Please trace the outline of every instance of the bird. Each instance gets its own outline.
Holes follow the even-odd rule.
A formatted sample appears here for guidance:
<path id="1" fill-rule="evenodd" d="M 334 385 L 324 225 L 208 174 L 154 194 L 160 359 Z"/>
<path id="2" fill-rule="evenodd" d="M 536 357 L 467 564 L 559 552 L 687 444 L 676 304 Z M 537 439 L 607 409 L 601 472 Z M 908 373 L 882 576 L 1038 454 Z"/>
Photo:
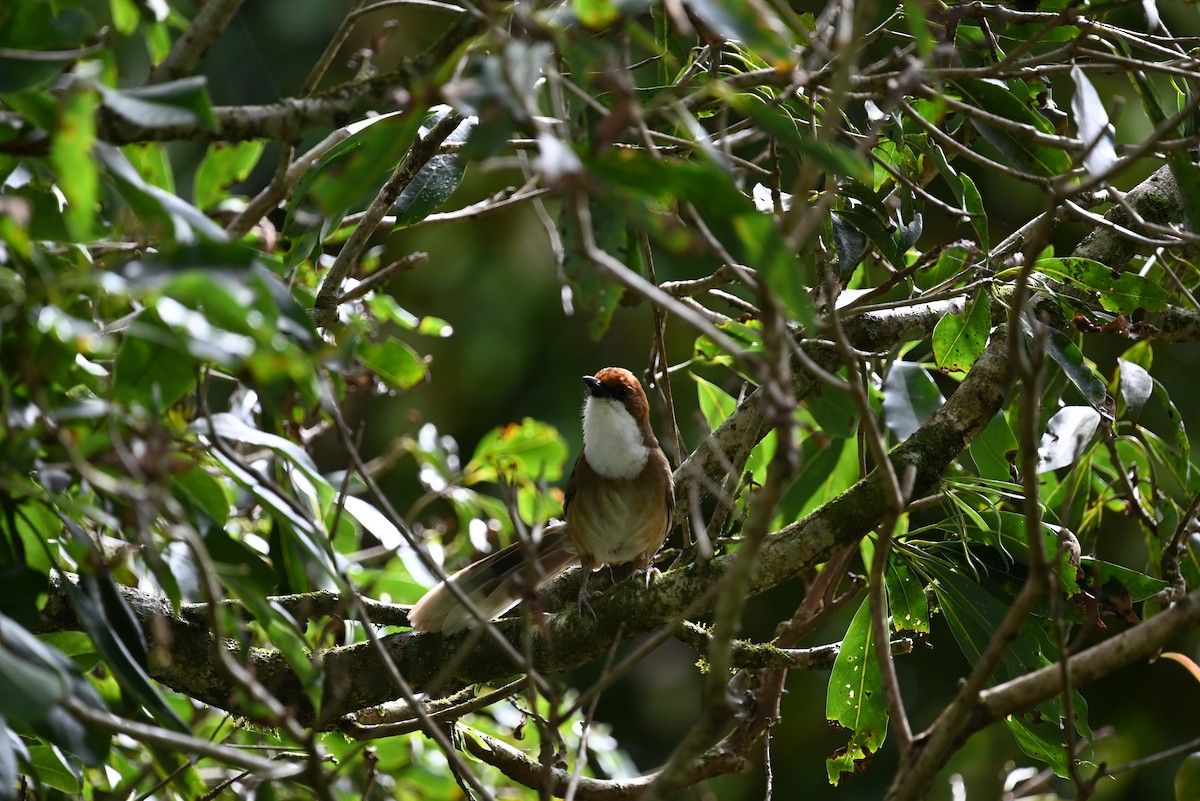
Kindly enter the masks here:
<path id="1" fill-rule="evenodd" d="M 452 634 L 467 628 L 478 620 L 446 586 L 451 583 L 465 594 L 484 618 L 491 620 L 505 613 L 530 592 L 577 563 L 584 568 L 578 599 L 581 612 L 590 610 L 587 576 L 600 567 L 631 563 L 650 583 L 652 560 L 671 528 L 676 503 L 671 467 L 652 429 L 648 397 L 634 375 L 624 368 L 608 367 L 582 378 L 588 390 L 582 412 L 583 446 L 565 488 L 563 521 L 547 524 L 537 537 L 514 543 L 469 565 L 429 590 L 409 611 L 408 619 L 415 632 Z"/>

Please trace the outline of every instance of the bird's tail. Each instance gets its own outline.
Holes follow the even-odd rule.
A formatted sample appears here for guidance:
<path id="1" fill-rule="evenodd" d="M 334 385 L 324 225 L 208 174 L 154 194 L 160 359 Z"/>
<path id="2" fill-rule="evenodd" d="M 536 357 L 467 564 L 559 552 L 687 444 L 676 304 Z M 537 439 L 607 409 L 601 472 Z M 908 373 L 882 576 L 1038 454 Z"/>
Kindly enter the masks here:
<path id="1" fill-rule="evenodd" d="M 482 617 L 489 620 L 498 617 L 546 581 L 579 561 L 566 532 L 566 524 L 556 523 L 546 527 L 537 540 L 526 542 L 518 541 L 465 567 L 431 589 L 410 609 L 408 617 L 413 629 L 423 633 L 434 632 L 455 633 L 476 622 L 476 618 L 447 587 L 451 582 L 469 598 Z"/>

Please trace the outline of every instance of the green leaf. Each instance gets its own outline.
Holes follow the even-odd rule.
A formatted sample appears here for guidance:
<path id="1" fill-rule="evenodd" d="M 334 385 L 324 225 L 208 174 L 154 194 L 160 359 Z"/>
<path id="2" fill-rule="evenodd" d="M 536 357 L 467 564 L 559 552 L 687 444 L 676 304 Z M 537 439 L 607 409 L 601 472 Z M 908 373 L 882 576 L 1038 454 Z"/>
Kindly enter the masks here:
<path id="1" fill-rule="evenodd" d="M 115 113 L 132 123 L 146 127 L 174 127 L 198 125 L 210 131 L 219 131 L 219 125 L 213 113 L 207 90 L 207 78 L 203 76 L 192 76 L 169 82 L 127 89 L 117 89 L 99 86 L 105 105 Z"/>
<path id="2" fill-rule="evenodd" d="M 893 551 L 893 556 L 889 559 L 885 576 L 889 609 L 893 627 L 897 632 L 908 631 L 926 633 L 930 633 L 929 607 L 924 588 L 924 583 L 902 559 L 898 557 L 900 551 Z"/>
<path id="3" fill-rule="evenodd" d="M 390 339 L 383 342 L 365 342 L 358 347 L 358 354 L 364 365 L 385 382 L 401 390 L 409 390 L 426 380 L 428 373 L 424 360 L 409 346 L 400 340 Z"/>
<path id="4" fill-rule="evenodd" d="M 917 362 L 896 361 L 890 367 L 882 385 L 883 400 L 882 405 L 887 425 L 900 442 L 906 440 L 940 408 L 945 399 L 925 368 Z"/>
<path id="5" fill-rule="evenodd" d="M 103 764 L 112 736 L 104 732 L 90 730 L 63 709 L 60 704 L 69 697 L 97 710 L 107 710 L 91 685 L 79 673 L 73 662 L 56 648 L 40 640 L 13 620 L 0 613 L 0 716 L 26 723 L 40 736 L 79 758 L 90 767 Z"/>
<path id="6" fill-rule="evenodd" d="M 95 161 L 91 153 L 96 139 L 95 116 L 98 100 L 95 92 L 83 86 L 81 82 L 76 82 L 62 95 L 60 116 L 51 144 L 51 162 L 57 174 L 57 184 L 67 199 L 65 219 L 72 236 L 75 240 L 90 241 L 98 201 L 99 181 Z"/>
<path id="7" fill-rule="evenodd" d="M 935 327 L 932 339 L 932 346 L 938 368 L 946 373 L 967 372 L 985 349 L 991 326 L 989 303 L 991 295 L 986 288 L 980 287 L 974 292 L 963 315 L 952 314 L 943 316 Z"/>
<path id="8" fill-rule="evenodd" d="M 417 104 L 402 112 L 394 112 L 367 118 L 346 126 L 347 138 L 330 149 L 304 177 L 289 202 L 283 233 L 293 236 L 297 223 L 295 215 L 307 202 L 314 203 L 321 213 L 338 221 L 350 211 L 365 207 L 369 203 L 412 145 L 425 112 L 425 107 Z"/>
<path id="9" fill-rule="evenodd" d="M 64 580 L 62 585 L 84 630 L 90 635 L 105 663 L 117 679 L 122 691 L 147 710 L 159 725 L 180 733 L 190 733 L 190 728 L 178 717 L 146 673 L 145 641 L 140 625 L 120 594 L 112 577 L 82 574 L 78 585 Z M 78 527 L 64 520 L 78 542 L 88 537 Z"/>
<path id="10" fill-rule="evenodd" d="M 593 339 L 600 340 L 607 331 L 625 288 L 599 271 L 586 255 L 576 217 L 564 205 L 559 217 L 564 251 L 563 270 L 572 292 L 573 303 L 590 317 L 589 332 Z M 597 247 L 619 259 L 627 259 L 630 248 L 629 227 L 622 215 L 603 208 L 595 199 L 589 197 L 587 201 L 592 212 L 593 234 Z"/>
<path id="11" fill-rule="evenodd" d="M 1085 169 L 1092 178 L 1105 177 L 1118 161 L 1115 146 L 1115 131 L 1098 93 L 1081 68 L 1073 63 L 1071 70 L 1071 76 L 1076 88 L 1071 104 L 1080 140 L 1087 149 L 1082 158 Z"/>
<path id="12" fill-rule="evenodd" d="M 750 117 L 763 130 L 774 138 L 799 161 L 817 163 L 828 173 L 867 184 L 872 183 L 872 169 L 870 161 L 857 151 L 837 143 L 817 141 L 801 128 L 785 107 L 767 102 L 756 94 L 746 93 L 729 93 L 728 101 L 733 108 Z"/>
<path id="13" fill-rule="evenodd" d="M 980 249 L 986 252 L 990 249 L 989 226 L 987 215 L 983 203 L 982 197 L 972 178 L 964 172 L 961 176 L 962 192 L 962 201 L 967 211 L 972 215 L 969 219 L 971 225 L 975 233 Z"/>
<path id="14" fill-rule="evenodd" d="M 1007 481 L 1012 479 L 1013 465 L 1008 456 L 1017 450 L 1017 440 L 1003 414 L 998 412 L 981 433 L 972 440 L 970 446 L 970 453 L 980 476 L 984 478 Z"/>
<path id="15" fill-rule="evenodd" d="M 1118 358 L 1118 380 L 1120 395 L 1125 403 L 1127 416 L 1136 420 L 1139 416 L 1145 404 L 1153 394 L 1155 382 L 1150 373 L 1143 367 L 1134 362 Z"/>
<path id="16" fill-rule="evenodd" d="M 53 746 L 44 744 L 33 744 L 28 747 L 28 759 L 29 771 L 38 783 L 75 797 L 81 797 L 83 786 L 83 773 L 69 761 L 62 752 Z"/>
<path id="17" fill-rule="evenodd" d="M 129 327 L 117 352 L 114 364 L 111 397 L 116 402 L 130 405 L 137 404 L 148 409 L 164 410 L 171 407 L 195 386 L 198 362 L 188 351 L 182 340 L 149 313 Z"/>
<path id="18" fill-rule="evenodd" d="M 94 152 L 107 173 L 112 179 L 115 187 L 137 218 L 153 232 L 161 244 L 191 244 L 200 239 L 222 242 L 227 239 L 223 229 L 199 210 L 176 195 L 146 182 L 119 149 L 98 141 L 94 148 Z"/>
<path id="19" fill-rule="evenodd" d="M 207 210 L 215 206 L 227 195 L 226 188 L 232 184 L 246 180 L 261 156 L 265 143 L 262 139 L 236 143 L 218 142 L 210 145 L 196 172 L 193 184 L 193 201 L 196 207 Z"/>
<path id="20" fill-rule="evenodd" d="M 905 265 L 903 250 L 891 229 L 875 213 L 862 207 L 848 207 L 832 212 L 844 222 L 852 226 L 868 238 L 886 262 L 896 269 L 903 269 Z"/>
<path id="21" fill-rule="evenodd" d="M 915 285 L 922 290 L 928 290 L 951 279 L 962 271 L 966 263 L 967 253 L 966 248 L 959 245 L 952 245 L 939 253 L 936 261 L 933 266 L 916 272 L 913 277 Z"/>
<path id="22" fill-rule="evenodd" d="M 932 559 L 921 560 L 921 569 L 930 574 L 941 609 L 965 657 L 972 665 L 979 660 L 1008 611 L 1009 603 L 999 599 L 955 569 L 951 569 Z M 1037 704 L 1036 709 L 1007 717 L 1005 723 L 1019 746 L 1028 755 L 1046 763 L 1060 776 L 1067 775 L 1063 709 L 1061 696 Z M 1003 655 L 992 683 L 1018 677 L 1050 664 L 1058 656 L 1047 635 L 1028 620 Z M 1076 691 L 1073 700 L 1079 730 L 1086 735 L 1086 703 Z"/>
<path id="23" fill-rule="evenodd" d="M 790 254 L 772 216 L 755 211 L 742 214 L 733 219 L 733 225 L 740 241 L 746 263 L 758 270 L 760 276 L 783 300 L 791 317 L 795 319 L 808 331 L 815 331 L 815 313 L 810 300 L 802 266 L 798 258 Z"/>
<path id="24" fill-rule="evenodd" d="M 441 207 L 459 186 L 466 168 L 459 154 L 453 152 L 434 156 L 418 172 L 397 199 L 395 205 L 396 229 L 404 228 L 423 219 Z M 445 144 L 463 144 L 475 126 L 472 120 L 466 119 L 445 139 Z M 451 111 L 447 110 L 433 118 L 427 126 L 422 129 L 422 137 L 439 120 Z"/>
<path id="25" fill-rule="evenodd" d="M 1063 150 L 1042 144 L 1031 136 L 1006 127 L 994 126 L 972 117 L 971 123 L 989 143 L 993 145 L 1011 165 L 1031 174 L 1042 177 L 1053 177 L 1070 171 L 1072 165 L 1070 156 Z M 966 102 L 992 114 L 1031 126 L 1046 134 L 1055 134 L 1048 120 L 1031 109 L 1003 83 L 989 79 L 963 78 L 952 84 Z"/>
<path id="26" fill-rule="evenodd" d="M 521 422 L 495 428 L 485 434 L 477 446 L 465 470 L 467 484 L 498 481 L 501 474 L 524 477 L 535 480 L 556 481 L 562 477 L 564 464 L 568 454 L 568 447 L 565 439 L 552 425 L 525 417 Z"/>
<path id="27" fill-rule="evenodd" d="M 689 0 L 688 8 L 698 16 L 715 32 L 724 38 L 741 42 L 752 52 L 762 57 L 774 66 L 783 66 L 791 63 L 794 40 L 786 27 L 773 10 L 765 4 L 748 2 L 744 0 Z"/>
<path id="28" fill-rule="evenodd" d="M 95 32 L 97 25 L 90 15 L 79 9 L 50 2 L 6 2 L 0 17 L 0 47 L 20 51 L 59 51 L 75 49 Z M 34 58 L 24 57 L 0 56 L 0 95 L 42 86 L 61 73 L 74 59 L 70 58 L 47 58 L 48 54 L 36 53 Z"/>
<path id="29" fill-rule="evenodd" d="M 1082 556 L 1081 566 L 1089 573 L 1095 572 L 1097 586 L 1102 586 L 1111 581 L 1115 581 L 1128 591 L 1132 602 L 1140 602 L 1160 592 L 1169 586 L 1167 582 L 1124 566 L 1109 562 L 1090 556 Z"/>
<path id="30" fill-rule="evenodd" d="M 657 158 L 646 152 L 624 148 L 609 151 L 589 162 L 589 170 L 599 179 L 615 186 L 631 189 L 671 207 L 680 202 L 692 202 L 703 212 L 719 217 L 728 217 L 754 211 L 753 201 L 738 189 L 726 172 L 710 162 L 691 161 L 672 157 Z"/>
<path id="31" fill-rule="evenodd" d="M 231 502 L 219 481 L 202 468 L 197 468 L 171 476 L 169 483 L 176 497 L 191 505 L 210 519 L 216 525 L 223 526 L 230 516 Z"/>
<path id="32" fill-rule="evenodd" d="M 736 410 L 737 400 L 719 387 L 692 372 L 692 378 L 696 382 L 700 409 L 710 430 L 715 430 Z M 761 482 L 775 450 L 775 432 L 771 431 L 759 442 L 754 447 L 745 464 L 745 469 Z M 729 454 L 730 458 L 734 458 L 735 454 Z"/>
<path id="33" fill-rule="evenodd" d="M 1162 286 L 1133 272 L 1115 272 L 1098 262 L 1083 258 L 1068 257 L 1040 259 L 1035 264 L 1035 269 L 1054 280 L 1075 285 L 1097 294 L 1101 306 L 1107 310 L 1121 314 L 1132 314 L 1139 309 L 1150 311 L 1161 311 L 1167 306 L 1168 294 Z"/>
<path id="34" fill-rule="evenodd" d="M 1169 149 L 1166 154 L 1166 159 L 1180 193 L 1183 204 L 1184 215 L 1192 231 L 1200 230 L 1200 173 L 1193 162 L 1192 155 L 1186 150 Z M 1159 102 L 1156 90 L 1141 70 L 1130 70 L 1129 74 L 1143 102 L 1143 106 L 1153 126 L 1160 126 L 1165 122 L 1166 116 Z M 1189 132 L 1180 132 L 1176 128 L 1174 136 L 1188 136 Z"/>
<path id="35" fill-rule="evenodd" d="M 1092 366 L 1088 364 L 1081 350 L 1067 335 L 1056 329 L 1048 329 L 1045 344 L 1046 351 L 1090 404 L 1097 409 L 1103 409 L 1107 396 L 1107 391 L 1105 383 Z M 1022 328 L 1026 335 L 1031 337 L 1031 330 L 1023 317 Z"/>
<path id="36" fill-rule="evenodd" d="M 829 679 L 826 703 L 826 719 L 851 732 L 850 743 L 825 761 L 830 783 L 837 786 L 843 775 L 855 775 L 880 748 L 886 736 L 887 718 L 886 697 L 879 671 L 870 622 L 870 604 L 867 598 L 860 606 L 845 634 Z"/>

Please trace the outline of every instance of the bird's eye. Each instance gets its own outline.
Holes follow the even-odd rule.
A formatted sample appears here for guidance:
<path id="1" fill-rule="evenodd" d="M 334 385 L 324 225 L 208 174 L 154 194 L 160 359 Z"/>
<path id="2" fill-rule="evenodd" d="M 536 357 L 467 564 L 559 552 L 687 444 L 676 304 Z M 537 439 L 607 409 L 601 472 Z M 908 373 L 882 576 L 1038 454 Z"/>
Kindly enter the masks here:
<path id="1" fill-rule="evenodd" d="M 618 383 L 608 387 L 609 393 L 611 397 L 617 400 L 624 400 L 628 394 L 628 387 L 623 384 Z"/>

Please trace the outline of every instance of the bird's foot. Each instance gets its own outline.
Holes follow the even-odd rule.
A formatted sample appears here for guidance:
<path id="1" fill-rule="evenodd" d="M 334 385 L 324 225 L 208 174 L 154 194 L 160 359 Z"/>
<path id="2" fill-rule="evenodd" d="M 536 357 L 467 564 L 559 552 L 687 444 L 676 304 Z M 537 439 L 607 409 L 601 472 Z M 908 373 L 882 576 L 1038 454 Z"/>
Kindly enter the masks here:
<path id="1" fill-rule="evenodd" d="M 588 592 L 585 587 L 581 587 L 578 597 L 579 612 L 582 617 L 585 613 L 589 615 L 594 619 L 597 617 L 590 603 L 590 599 L 596 594 Z"/>
<path id="2" fill-rule="evenodd" d="M 638 569 L 634 572 L 634 576 L 642 575 L 645 588 L 649 589 L 652 579 L 656 579 L 662 574 L 655 566 L 649 566 L 647 567 Z"/>

